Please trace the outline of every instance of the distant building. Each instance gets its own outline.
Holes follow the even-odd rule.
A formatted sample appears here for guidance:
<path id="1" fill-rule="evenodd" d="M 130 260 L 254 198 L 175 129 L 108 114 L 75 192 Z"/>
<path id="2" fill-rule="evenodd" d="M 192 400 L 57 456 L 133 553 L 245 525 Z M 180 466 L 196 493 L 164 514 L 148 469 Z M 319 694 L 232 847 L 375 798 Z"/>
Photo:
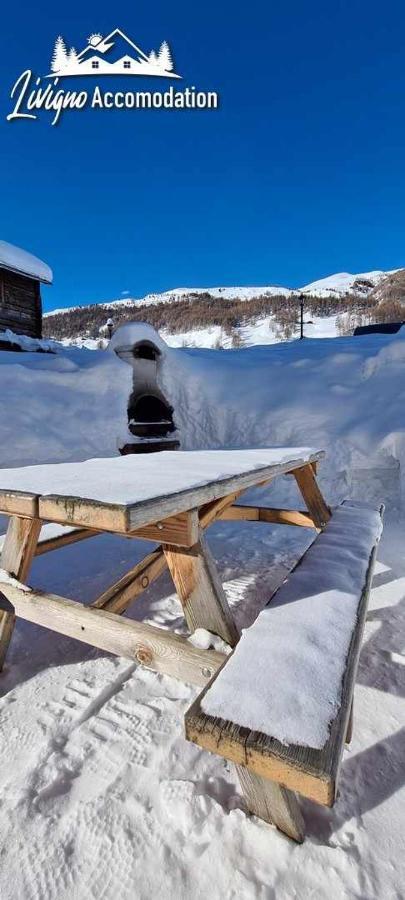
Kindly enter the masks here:
<path id="1" fill-rule="evenodd" d="M 364 326 L 360 326 L 356 327 L 353 333 L 355 337 L 356 336 L 379 333 L 384 334 L 390 334 L 397 333 L 405 323 L 403 322 L 394 322 L 390 323 L 381 323 L 368 325 Z"/>
<path id="2" fill-rule="evenodd" d="M 0 240 L 0 333 L 8 329 L 16 333 L 38 338 L 42 337 L 42 305 L 40 287 L 40 283 L 52 284 L 53 276 L 51 269 L 43 262 L 36 257 L 24 250 L 6 242 Z"/>

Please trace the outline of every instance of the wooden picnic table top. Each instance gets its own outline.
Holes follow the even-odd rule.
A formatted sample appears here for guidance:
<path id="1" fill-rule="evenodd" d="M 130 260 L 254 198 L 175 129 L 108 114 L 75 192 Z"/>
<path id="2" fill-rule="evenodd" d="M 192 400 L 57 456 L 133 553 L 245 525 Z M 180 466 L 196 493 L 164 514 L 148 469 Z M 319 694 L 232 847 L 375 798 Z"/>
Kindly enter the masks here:
<path id="1" fill-rule="evenodd" d="M 196 508 L 215 500 L 316 461 L 324 456 L 324 451 L 304 447 L 230 450 L 166 451 L 154 454 L 92 459 L 80 462 L 39 465 L 0 470 L 0 512 L 19 516 L 43 519 L 68 525 L 73 524 L 125 533 Z"/>

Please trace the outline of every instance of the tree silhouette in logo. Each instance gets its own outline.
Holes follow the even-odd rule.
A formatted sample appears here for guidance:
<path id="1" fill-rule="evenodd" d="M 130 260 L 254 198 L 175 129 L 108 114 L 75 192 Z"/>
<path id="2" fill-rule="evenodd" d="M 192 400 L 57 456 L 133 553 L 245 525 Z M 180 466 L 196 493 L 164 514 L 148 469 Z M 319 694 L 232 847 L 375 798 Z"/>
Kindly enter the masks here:
<path id="1" fill-rule="evenodd" d="M 58 72 L 64 69 L 66 65 L 68 60 L 68 56 L 66 46 L 63 38 L 60 34 L 56 40 L 51 62 L 51 72 Z"/>
<path id="2" fill-rule="evenodd" d="M 168 43 L 164 40 L 159 50 L 158 59 L 158 65 L 165 71 L 171 71 L 173 68 L 173 64 L 170 49 Z"/>

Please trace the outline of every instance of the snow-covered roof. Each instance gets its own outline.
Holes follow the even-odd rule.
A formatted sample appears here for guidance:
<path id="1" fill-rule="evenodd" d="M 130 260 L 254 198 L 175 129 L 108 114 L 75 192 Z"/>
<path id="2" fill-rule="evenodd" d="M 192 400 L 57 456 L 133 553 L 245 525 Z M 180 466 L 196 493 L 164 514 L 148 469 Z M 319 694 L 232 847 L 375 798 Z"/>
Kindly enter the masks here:
<path id="1" fill-rule="evenodd" d="M 0 240 L 0 267 L 28 276 L 44 283 L 51 284 L 53 280 L 53 274 L 48 265 L 35 256 L 24 250 L 7 242 Z"/>

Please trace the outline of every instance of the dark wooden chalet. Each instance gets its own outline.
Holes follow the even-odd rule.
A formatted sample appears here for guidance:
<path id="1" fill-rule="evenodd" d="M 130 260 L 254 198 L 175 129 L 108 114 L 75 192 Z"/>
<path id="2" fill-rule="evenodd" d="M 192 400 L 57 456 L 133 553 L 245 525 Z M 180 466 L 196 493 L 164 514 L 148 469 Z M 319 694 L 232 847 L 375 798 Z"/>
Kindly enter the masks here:
<path id="1" fill-rule="evenodd" d="M 42 307 L 40 283 L 51 284 L 53 279 L 52 272 L 48 266 L 36 257 L 22 249 L 0 240 L 0 335 L 8 328 L 15 333 L 37 338 L 42 337 Z"/>

